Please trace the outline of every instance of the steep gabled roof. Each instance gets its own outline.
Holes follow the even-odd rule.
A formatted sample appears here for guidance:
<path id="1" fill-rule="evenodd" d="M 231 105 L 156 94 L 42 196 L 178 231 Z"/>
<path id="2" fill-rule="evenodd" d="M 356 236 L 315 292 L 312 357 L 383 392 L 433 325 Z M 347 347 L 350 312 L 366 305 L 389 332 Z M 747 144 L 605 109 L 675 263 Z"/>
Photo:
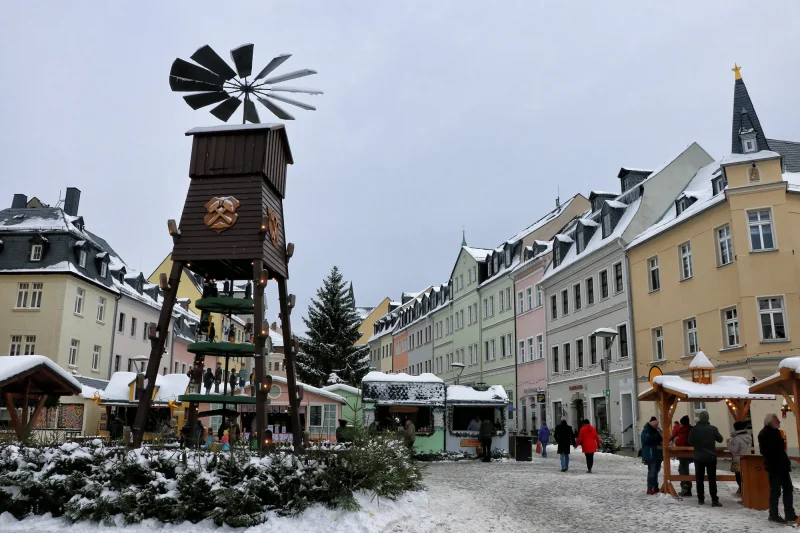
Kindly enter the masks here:
<path id="1" fill-rule="evenodd" d="M 755 130 L 758 147 L 759 150 L 770 150 L 771 147 L 766 138 L 762 128 L 757 114 L 743 80 L 739 74 L 737 69 L 737 78 L 735 82 L 733 102 L 732 133 L 732 153 L 739 154 L 743 153 L 743 149 L 740 134 L 751 129 Z"/>

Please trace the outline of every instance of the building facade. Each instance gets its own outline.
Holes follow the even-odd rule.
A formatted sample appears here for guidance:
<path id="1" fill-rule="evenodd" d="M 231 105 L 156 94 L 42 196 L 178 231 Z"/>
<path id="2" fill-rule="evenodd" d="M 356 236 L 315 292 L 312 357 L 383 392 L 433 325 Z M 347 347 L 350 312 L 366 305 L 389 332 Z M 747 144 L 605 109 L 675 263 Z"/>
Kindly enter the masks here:
<path id="1" fill-rule="evenodd" d="M 359 328 L 361 335 L 360 339 L 354 344 L 361 345 L 367 344 L 373 332 L 373 328 L 376 321 L 388 313 L 396 307 L 392 305 L 393 303 L 390 298 L 386 297 L 374 308 L 362 307 L 357 307 L 356 310 L 363 319 L 361 326 Z"/>
<path id="2" fill-rule="evenodd" d="M 677 195 L 665 215 L 628 246 L 631 275 L 639 392 L 649 387 L 647 376 L 654 365 L 664 373 L 688 376 L 687 366 L 694 355 L 702 350 L 716 368 L 713 376 L 732 375 L 755 381 L 773 373 L 781 359 L 800 351 L 800 301 L 798 297 L 800 258 L 795 252 L 796 229 L 800 210 L 800 143 L 767 139 L 745 85 L 738 73 L 734 88 L 731 154 L 699 170 L 692 181 Z M 723 403 L 680 403 L 674 417 L 706 411 L 725 437 L 730 434 L 733 421 Z M 753 402 L 750 414 L 755 429 L 767 412 L 780 412 L 782 400 Z M 656 414 L 653 404 L 641 404 L 642 419 Z M 791 456 L 798 448 L 794 431 L 787 431 Z"/>
<path id="3" fill-rule="evenodd" d="M 630 313 L 625 246 L 668 208 L 672 201 L 699 169 L 713 160 L 698 144 L 692 144 L 673 160 L 654 172 L 622 168 L 618 175 L 622 195 L 595 192 L 590 195 L 592 208 L 552 241 L 551 261 L 542 280 L 546 310 L 546 333 L 548 356 L 548 393 L 553 422 L 565 416 L 573 428 L 587 418 L 600 431 L 608 429 L 621 446 L 632 448 L 636 445 L 636 399 L 632 362 L 634 358 L 630 333 Z M 592 333 L 601 328 L 609 328 L 618 334 L 615 340 L 597 338 Z M 609 357 L 607 386 L 604 357 Z M 606 410 L 606 394 L 612 410 Z"/>

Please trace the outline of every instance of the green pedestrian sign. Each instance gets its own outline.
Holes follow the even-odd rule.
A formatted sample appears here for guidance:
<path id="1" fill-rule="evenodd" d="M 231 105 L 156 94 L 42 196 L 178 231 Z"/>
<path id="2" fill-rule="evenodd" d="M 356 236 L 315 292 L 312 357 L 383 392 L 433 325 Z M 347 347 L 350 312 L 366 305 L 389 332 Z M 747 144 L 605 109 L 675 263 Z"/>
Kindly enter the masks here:
<path id="1" fill-rule="evenodd" d="M 604 396 L 606 397 L 610 397 L 611 391 L 609 390 L 604 390 Z"/>

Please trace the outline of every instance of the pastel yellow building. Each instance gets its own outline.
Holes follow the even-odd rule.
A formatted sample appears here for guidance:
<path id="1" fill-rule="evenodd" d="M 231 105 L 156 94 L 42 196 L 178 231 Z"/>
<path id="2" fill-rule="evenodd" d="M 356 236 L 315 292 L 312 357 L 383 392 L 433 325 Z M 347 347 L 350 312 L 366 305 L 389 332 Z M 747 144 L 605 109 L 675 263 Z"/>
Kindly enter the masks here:
<path id="1" fill-rule="evenodd" d="M 361 335 L 360 339 L 354 345 L 366 345 L 373 332 L 374 323 L 380 318 L 387 314 L 390 310 L 391 299 L 386 296 L 376 307 L 372 308 L 357 307 L 356 311 L 360 313 L 363 317 L 363 321 L 359 328 Z"/>
<path id="2" fill-rule="evenodd" d="M 800 143 L 767 139 L 737 67 L 734 94 L 731 154 L 699 170 L 662 219 L 633 240 L 628 249 L 639 392 L 649 387 L 647 377 L 651 366 L 658 366 L 663 373 L 688 376 L 687 367 L 696 353 L 702 350 L 716 368 L 714 376 L 735 375 L 754 381 L 775 373 L 780 359 L 800 353 L 800 301 L 798 297 L 798 275 L 800 271 L 800 236 L 795 237 L 800 218 Z M 723 402 L 679 405 L 674 420 L 686 414 L 693 418 L 699 410 L 706 410 L 725 437 L 731 432 L 733 420 Z M 780 412 L 781 400 L 752 403 L 751 420 L 757 433 L 767 412 Z M 649 402 L 640 404 L 640 427 L 657 409 Z M 788 431 L 789 447 L 796 455 L 798 446 L 795 431 Z M 792 428 L 795 424 L 791 412 L 783 423 Z"/>

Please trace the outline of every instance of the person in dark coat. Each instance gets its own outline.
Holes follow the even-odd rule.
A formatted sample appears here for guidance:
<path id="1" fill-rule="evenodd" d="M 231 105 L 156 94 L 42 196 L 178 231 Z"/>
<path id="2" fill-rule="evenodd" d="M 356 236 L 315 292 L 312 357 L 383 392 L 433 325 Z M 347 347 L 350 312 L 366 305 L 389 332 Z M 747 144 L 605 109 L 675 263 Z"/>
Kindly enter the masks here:
<path id="1" fill-rule="evenodd" d="M 538 432 L 538 440 L 541 444 L 542 450 L 542 457 L 547 458 L 546 449 L 550 439 L 550 430 L 546 423 L 547 422 L 543 422 Z"/>
<path id="2" fill-rule="evenodd" d="M 659 493 L 658 480 L 658 476 L 663 460 L 663 452 L 660 447 L 663 443 L 663 438 L 657 417 L 651 417 L 650 421 L 644 426 L 641 436 L 642 450 L 642 460 L 648 466 L 647 485 L 647 495 L 653 495 Z"/>
<path id="3" fill-rule="evenodd" d="M 717 456 L 716 443 L 722 443 L 724 440 L 717 428 L 709 423 L 709 414 L 702 410 L 698 415 L 698 424 L 689 431 L 688 445 L 694 447 L 693 460 L 695 464 L 697 496 L 699 504 L 704 504 L 704 479 L 707 472 L 708 476 L 709 490 L 712 501 L 712 507 L 722 507 L 717 495 L 716 478 Z"/>
<path id="4" fill-rule="evenodd" d="M 229 377 L 229 381 L 231 393 L 231 395 L 234 395 L 234 390 L 235 390 L 238 383 L 238 374 L 235 368 L 230 371 Z"/>
<path id="5" fill-rule="evenodd" d="M 759 450 L 764 459 L 765 467 L 768 473 L 770 486 L 769 507 L 769 521 L 781 523 L 797 521 L 797 517 L 793 504 L 793 485 L 791 479 L 791 464 L 784 446 L 785 442 L 780 432 L 780 420 L 775 413 L 770 413 L 765 418 L 765 425 L 758 435 Z M 778 510 L 778 504 L 782 491 L 785 517 L 781 517 Z"/>
<path id="6" fill-rule="evenodd" d="M 210 367 L 206 369 L 205 373 L 203 376 L 203 382 L 205 389 L 205 394 L 210 394 L 211 388 L 213 384 L 214 380 L 214 376 Z"/>
<path id="7" fill-rule="evenodd" d="M 567 422 L 566 418 L 562 417 L 560 424 L 554 429 L 554 437 L 558 447 L 557 452 L 560 455 L 561 461 L 562 472 L 567 472 L 569 467 L 570 446 L 574 447 L 576 442 L 575 435 L 572 427 Z"/>
<path id="8" fill-rule="evenodd" d="M 120 417 L 116 415 L 109 425 L 109 431 L 111 440 L 118 440 L 122 438 L 123 433 L 124 423 Z"/>
<path id="9" fill-rule="evenodd" d="M 219 394 L 219 386 L 222 382 L 223 376 L 223 372 L 222 368 L 221 363 L 217 363 L 216 368 L 214 375 L 215 392 Z"/>
<path id="10" fill-rule="evenodd" d="M 339 426 L 336 430 L 335 434 L 337 442 L 341 444 L 352 442 L 351 434 L 350 430 L 347 425 L 347 420 L 340 419 L 338 420 Z"/>
<path id="11" fill-rule="evenodd" d="M 484 417 L 481 422 L 479 427 L 478 434 L 482 449 L 482 462 L 491 462 L 491 450 L 492 438 L 495 430 L 494 425 L 491 419 L 487 417 Z"/>
<path id="12" fill-rule="evenodd" d="M 692 428 L 689 416 L 683 416 L 680 420 L 679 424 L 673 428 L 672 438 L 671 439 L 674 446 L 684 447 L 689 445 L 688 442 L 689 434 Z M 691 459 L 687 458 L 679 458 L 678 474 L 687 476 L 690 475 L 690 467 Z M 692 496 L 692 481 L 680 481 L 681 490 L 680 497 Z"/>
<path id="13" fill-rule="evenodd" d="M 195 432 L 196 436 L 195 445 L 198 447 L 205 443 L 202 442 L 205 434 L 205 429 L 201 421 L 198 419 L 195 426 Z"/>

